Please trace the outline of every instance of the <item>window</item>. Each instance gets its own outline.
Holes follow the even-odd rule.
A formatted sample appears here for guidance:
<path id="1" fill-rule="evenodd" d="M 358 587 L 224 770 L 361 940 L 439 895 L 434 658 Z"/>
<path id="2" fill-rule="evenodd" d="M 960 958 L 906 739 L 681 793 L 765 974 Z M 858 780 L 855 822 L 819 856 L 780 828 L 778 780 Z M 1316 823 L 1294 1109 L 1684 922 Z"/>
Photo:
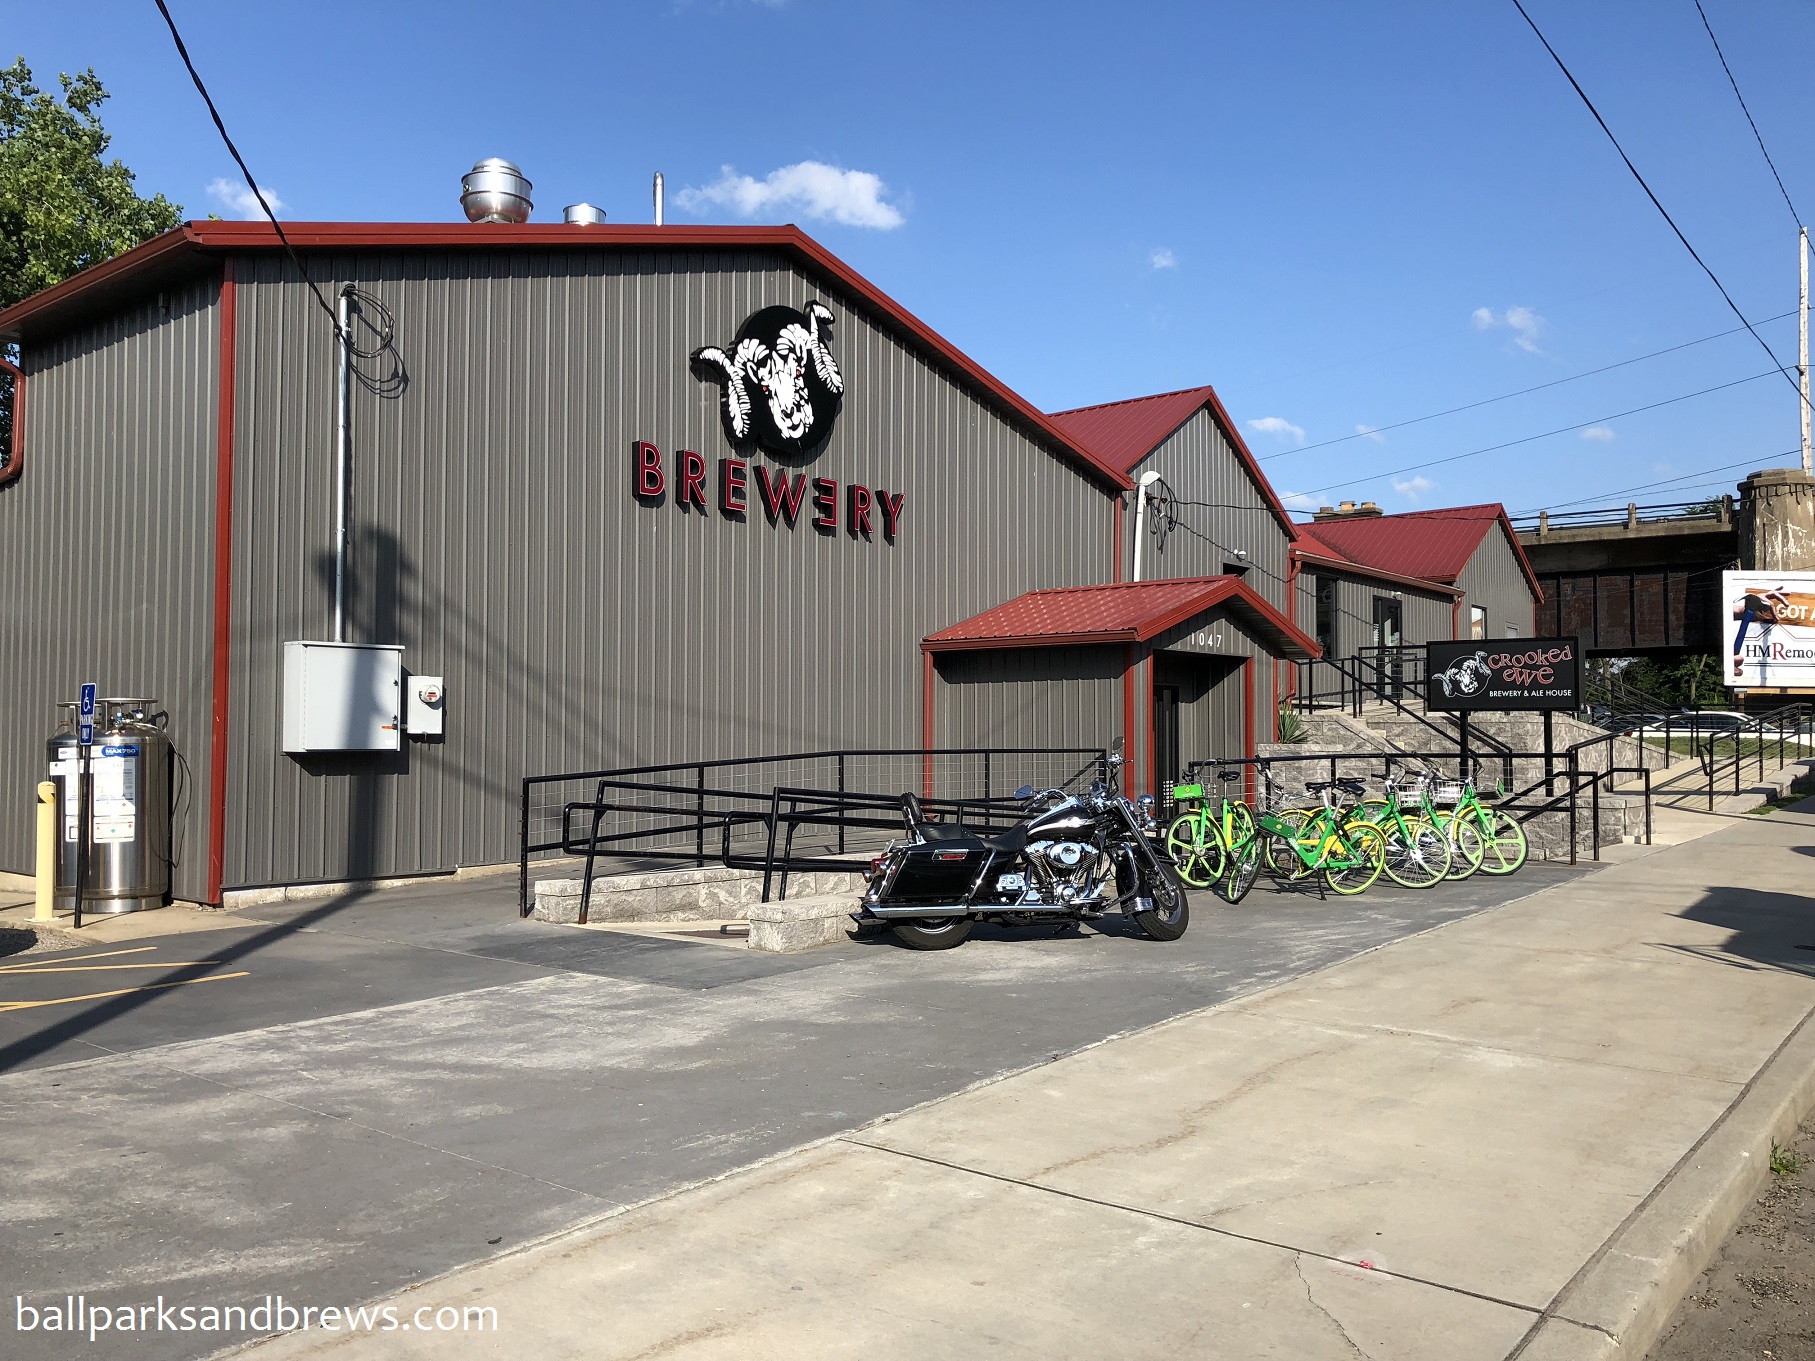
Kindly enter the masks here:
<path id="1" fill-rule="evenodd" d="M 1336 607 L 1337 581 L 1333 576 L 1313 576 L 1316 607 L 1315 624 L 1315 639 L 1326 655 L 1333 655 L 1335 639 L 1334 628 Z"/>
<path id="2" fill-rule="evenodd" d="M 1506 637 L 1511 638 L 1517 638 L 1521 636 L 1519 629 L 1516 625 L 1509 624 L 1506 628 Z"/>
<path id="3" fill-rule="evenodd" d="M 1485 607 L 1475 606 L 1470 606 L 1470 638 L 1476 640 L 1485 640 L 1487 636 L 1487 620 Z"/>

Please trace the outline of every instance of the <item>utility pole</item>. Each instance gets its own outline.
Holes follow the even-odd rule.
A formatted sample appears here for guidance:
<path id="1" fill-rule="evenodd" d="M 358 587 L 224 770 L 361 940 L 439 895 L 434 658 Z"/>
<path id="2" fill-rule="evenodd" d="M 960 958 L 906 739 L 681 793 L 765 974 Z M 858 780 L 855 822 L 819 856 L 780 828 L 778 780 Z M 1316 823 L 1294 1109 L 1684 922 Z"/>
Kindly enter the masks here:
<path id="1" fill-rule="evenodd" d="M 1799 313 L 1799 328 L 1800 338 L 1799 361 L 1800 417 L 1802 466 L 1805 474 L 1815 475 L 1815 456 L 1812 456 L 1809 360 L 1809 258 L 1807 230 L 1799 227 L 1800 300 Z"/>

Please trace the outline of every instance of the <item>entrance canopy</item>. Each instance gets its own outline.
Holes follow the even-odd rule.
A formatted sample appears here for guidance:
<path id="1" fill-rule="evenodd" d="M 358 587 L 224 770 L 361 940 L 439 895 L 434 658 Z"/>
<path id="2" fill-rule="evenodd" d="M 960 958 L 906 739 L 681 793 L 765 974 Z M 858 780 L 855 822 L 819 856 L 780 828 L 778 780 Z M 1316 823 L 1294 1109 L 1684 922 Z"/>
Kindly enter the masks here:
<path id="1" fill-rule="evenodd" d="M 1146 643 L 1219 607 L 1237 619 L 1277 656 L 1301 661 L 1319 656 L 1318 645 L 1234 575 L 1224 575 L 1031 591 L 924 638 L 921 648 L 929 654 L 1000 649 Z"/>

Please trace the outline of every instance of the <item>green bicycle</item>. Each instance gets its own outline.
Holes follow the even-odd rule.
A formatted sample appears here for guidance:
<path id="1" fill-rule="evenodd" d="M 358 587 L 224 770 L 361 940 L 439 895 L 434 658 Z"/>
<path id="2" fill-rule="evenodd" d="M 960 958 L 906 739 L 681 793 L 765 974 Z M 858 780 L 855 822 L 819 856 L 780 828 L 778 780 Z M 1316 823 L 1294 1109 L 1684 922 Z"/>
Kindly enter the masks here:
<path id="1" fill-rule="evenodd" d="M 1481 803 L 1473 779 L 1447 780 L 1427 770 L 1418 778 L 1415 796 L 1419 813 L 1447 833 L 1454 853 L 1449 879 L 1460 879 L 1478 871 L 1492 875 L 1509 875 L 1525 865 L 1529 849 L 1523 826 L 1507 812 Z M 1374 810 L 1378 800 L 1364 804 L 1364 810 Z"/>
<path id="2" fill-rule="evenodd" d="M 1345 818 L 1332 793 L 1335 788 L 1358 798 L 1364 790 L 1360 781 L 1351 779 L 1307 783 L 1307 792 L 1322 794 L 1322 806 L 1311 810 L 1272 811 L 1274 788 L 1271 773 L 1262 768 L 1269 808 L 1255 818 L 1255 831 L 1244 840 L 1226 848 L 1228 866 L 1221 894 L 1230 904 L 1242 901 L 1257 880 L 1263 855 L 1270 870 L 1292 883 L 1321 872 L 1330 890 L 1346 896 L 1361 893 L 1379 877 L 1386 863 L 1387 837 L 1379 827 L 1359 819 Z"/>
<path id="3" fill-rule="evenodd" d="M 1195 888 L 1209 887 L 1218 883 L 1227 871 L 1227 847 L 1245 842 L 1254 832 L 1253 814 L 1244 800 L 1222 797 L 1219 810 L 1213 814 L 1202 782 L 1175 785 L 1172 799 L 1184 809 L 1168 826 L 1165 846 L 1183 882 Z M 1219 782 L 1229 782 L 1241 778 L 1238 770 L 1219 771 Z"/>

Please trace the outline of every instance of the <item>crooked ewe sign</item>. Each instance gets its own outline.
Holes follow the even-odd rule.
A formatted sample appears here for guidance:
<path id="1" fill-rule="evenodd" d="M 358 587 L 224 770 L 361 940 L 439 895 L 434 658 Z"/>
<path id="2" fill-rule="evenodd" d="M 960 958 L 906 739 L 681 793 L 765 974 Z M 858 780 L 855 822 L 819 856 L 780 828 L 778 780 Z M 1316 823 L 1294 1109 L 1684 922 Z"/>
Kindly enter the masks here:
<path id="1" fill-rule="evenodd" d="M 1432 642 L 1425 644 L 1428 709 L 1441 712 L 1571 710 L 1579 707 L 1581 682 L 1579 640 L 1574 638 L 1507 639 L 1503 643 L 1461 642 Z"/>

